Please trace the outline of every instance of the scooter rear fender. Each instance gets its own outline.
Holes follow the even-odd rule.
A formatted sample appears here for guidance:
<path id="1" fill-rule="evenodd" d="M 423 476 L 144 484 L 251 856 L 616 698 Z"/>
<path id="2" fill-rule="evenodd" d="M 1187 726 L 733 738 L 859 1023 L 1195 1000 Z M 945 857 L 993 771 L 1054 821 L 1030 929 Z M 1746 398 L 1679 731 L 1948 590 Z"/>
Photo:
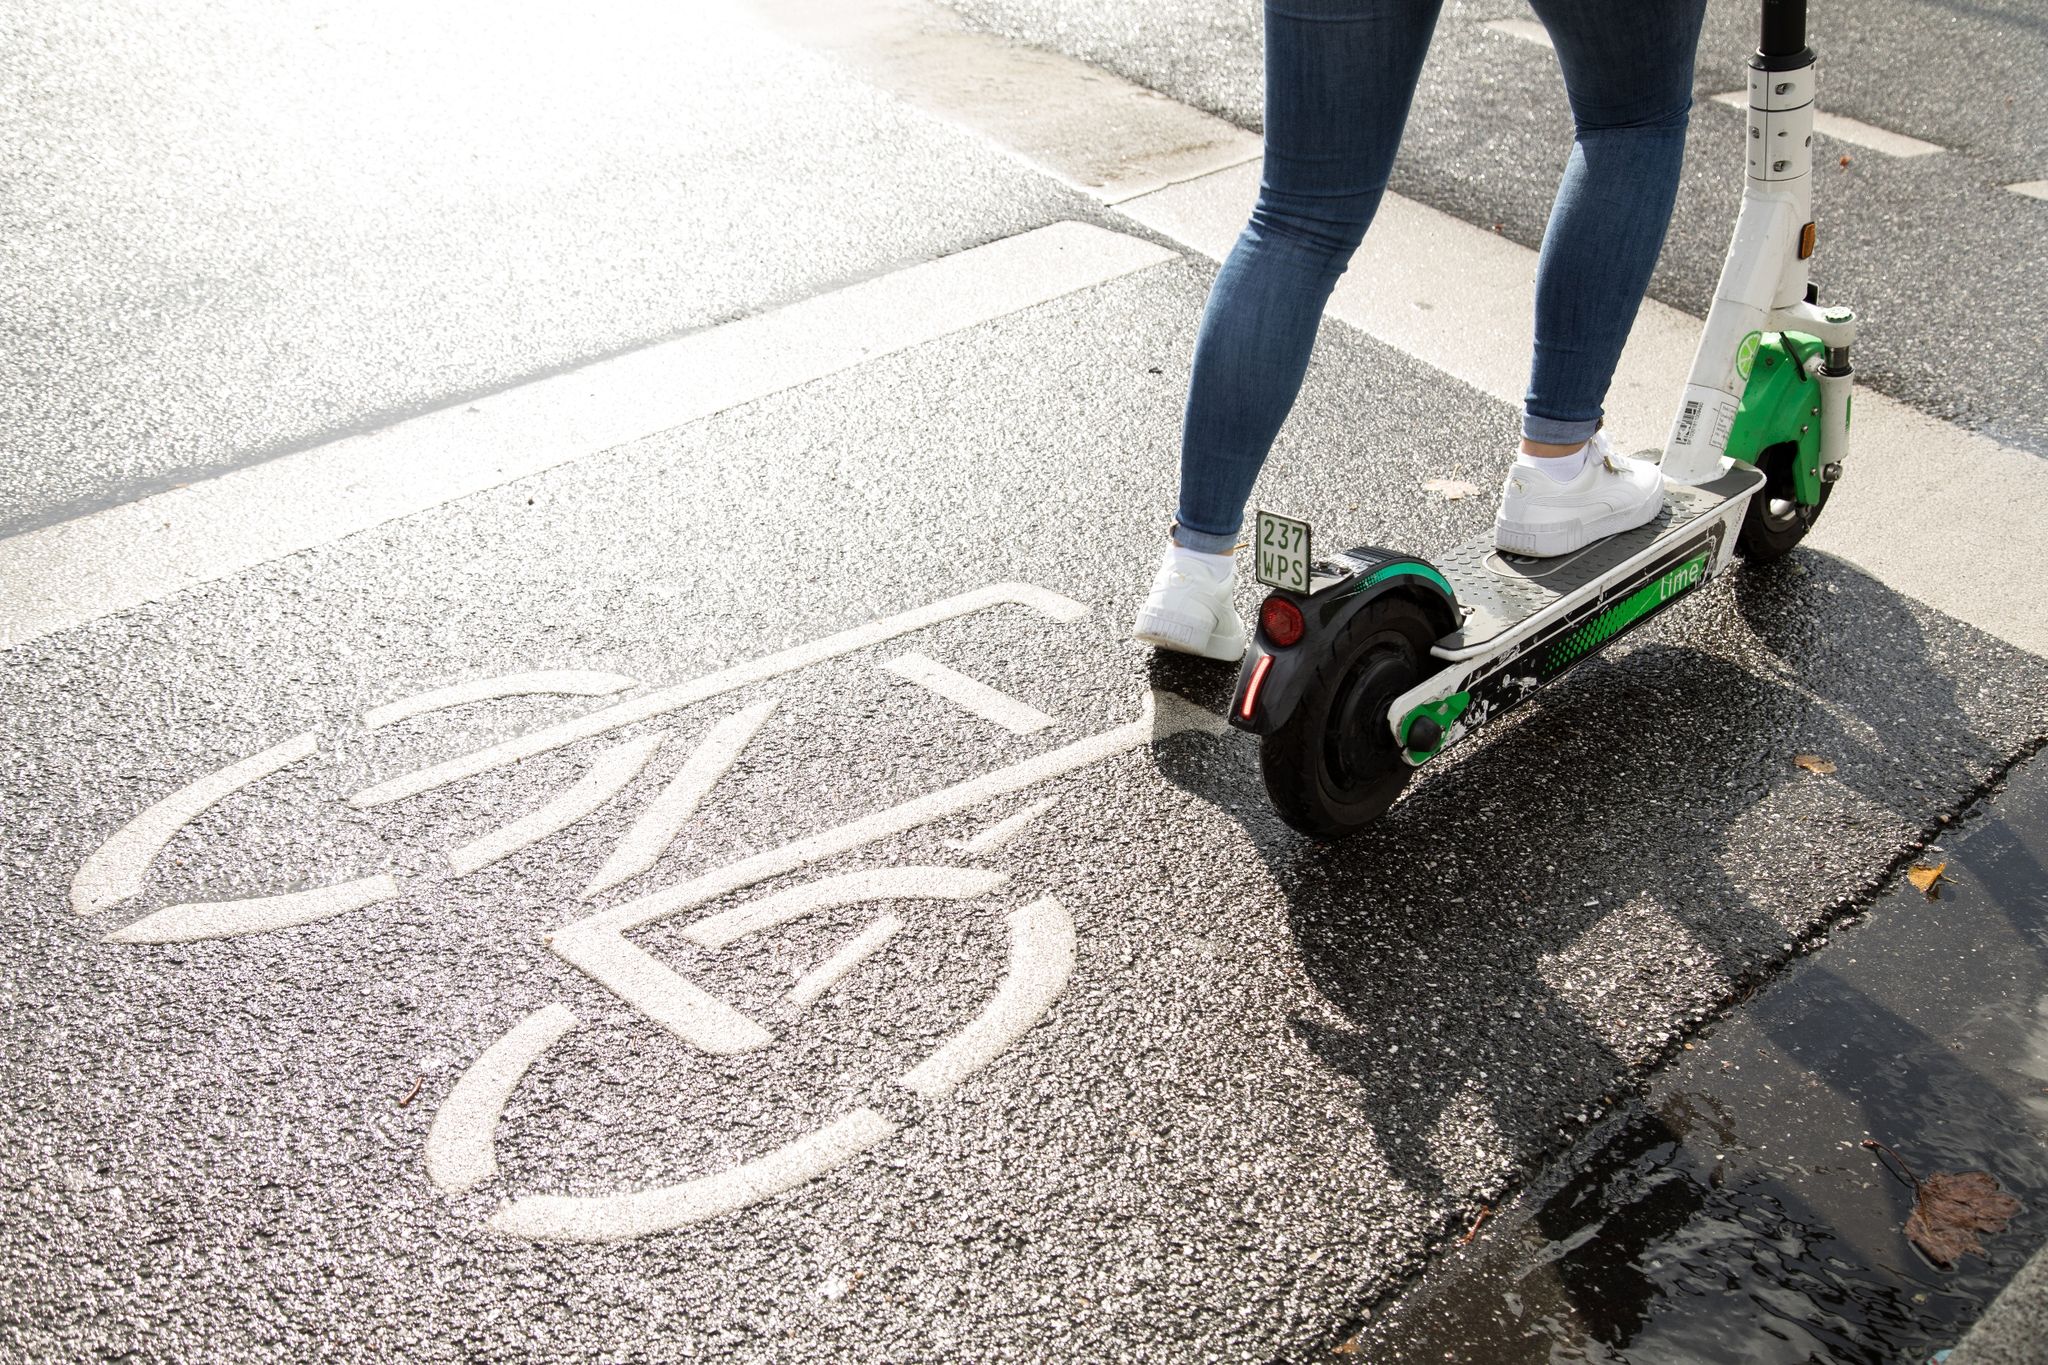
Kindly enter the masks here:
<path id="1" fill-rule="evenodd" d="M 1269 637 L 1262 618 L 1248 642 L 1229 719 L 1235 727 L 1264 736 L 1284 725 L 1300 705 L 1321 662 L 1326 658 L 1331 643 L 1357 613 L 1389 594 L 1405 595 L 1417 603 L 1439 639 L 1457 629 L 1463 619 L 1450 583 L 1423 559 L 1376 547 L 1358 547 L 1311 566 L 1311 593 L 1304 595 L 1277 588 L 1270 595 L 1293 603 L 1302 614 L 1305 629 L 1299 641 L 1282 646 Z"/>

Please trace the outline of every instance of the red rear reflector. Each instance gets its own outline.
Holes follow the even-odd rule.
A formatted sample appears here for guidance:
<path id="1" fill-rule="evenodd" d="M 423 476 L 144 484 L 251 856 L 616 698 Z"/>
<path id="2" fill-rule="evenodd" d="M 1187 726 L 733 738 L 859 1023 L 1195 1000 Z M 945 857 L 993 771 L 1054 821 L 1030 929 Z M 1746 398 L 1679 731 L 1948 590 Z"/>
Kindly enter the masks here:
<path id="1" fill-rule="evenodd" d="M 1292 602 L 1276 595 L 1267 597 L 1260 609 L 1260 626 L 1273 644 L 1284 647 L 1293 645 L 1301 639 L 1305 630 L 1304 619 L 1298 607 Z"/>
<path id="2" fill-rule="evenodd" d="M 1798 259 L 1805 260 L 1812 256 L 1816 247 L 1817 224 L 1810 221 L 1800 229 L 1798 247 Z"/>
<path id="3" fill-rule="evenodd" d="M 1273 656 L 1263 653 L 1255 664 L 1240 707 L 1240 717 L 1249 721 L 1253 715 L 1261 689 L 1273 662 Z"/>

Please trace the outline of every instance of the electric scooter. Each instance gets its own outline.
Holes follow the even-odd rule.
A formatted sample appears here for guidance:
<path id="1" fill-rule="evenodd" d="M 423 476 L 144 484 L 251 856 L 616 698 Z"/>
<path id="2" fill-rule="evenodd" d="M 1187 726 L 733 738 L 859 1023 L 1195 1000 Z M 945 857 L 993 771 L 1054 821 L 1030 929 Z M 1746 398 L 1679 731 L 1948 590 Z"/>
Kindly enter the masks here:
<path id="1" fill-rule="evenodd" d="M 1260 737 L 1260 763 L 1267 790 L 1283 818 L 1303 833 L 1331 839 L 1356 831 L 1390 808 L 1414 772 L 1591 656 L 1700 588 L 1739 552 L 1751 566 L 1777 559 L 1798 544 L 1821 512 L 1846 458 L 1855 318 L 1850 309 L 1821 306 L 1807 272 L 1817 232 L 1810 209 L 1815 57 L 1805 41 L 1805 0 L 1761 0 L 1761 39 L 1748 64 L 1747 178 L 1739 216 L 1694 361 L 1661 460 L 1666 502 L 1654 522 L 1554 559 L 1500 553 L 1487 535 L 1433 561 L 1374 546 L 1315 559 L 1308 524 L 1260 510 L 1254 525 L 1255 577 L 1268 588 L 1242 667 L 1230 721 Z"/>

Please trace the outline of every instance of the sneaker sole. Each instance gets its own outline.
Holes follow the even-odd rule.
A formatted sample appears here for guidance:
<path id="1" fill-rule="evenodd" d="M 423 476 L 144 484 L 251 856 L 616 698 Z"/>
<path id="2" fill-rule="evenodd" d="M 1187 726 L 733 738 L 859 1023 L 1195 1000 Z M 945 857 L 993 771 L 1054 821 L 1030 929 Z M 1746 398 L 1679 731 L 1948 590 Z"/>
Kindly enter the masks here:
<path id="1" fill-rule="evenodd" d="M 1557 557 L 1573 553 L 1596 541 L 1637 528 L 1653 520 L 1662 511 L 1664 499 L 1661 485 L 1653 497 L 1637 508 L 1617 510 L 1591 522 L 1537 525 L 1496 521 L 1495 547 L 1504 552 L 1538 558 Z"/>
<path id="2" fill-rule="evenodd" d="M 1133 639 L 1157 648 L 1225 662 L 1234 662 L 1242 658 L 1246 647 L 1242 637 L 1221 629 L 1204 635 L 1198 628 L 1188 629 L 1172 618 L 1141 613 L 1133 631 Z"/>

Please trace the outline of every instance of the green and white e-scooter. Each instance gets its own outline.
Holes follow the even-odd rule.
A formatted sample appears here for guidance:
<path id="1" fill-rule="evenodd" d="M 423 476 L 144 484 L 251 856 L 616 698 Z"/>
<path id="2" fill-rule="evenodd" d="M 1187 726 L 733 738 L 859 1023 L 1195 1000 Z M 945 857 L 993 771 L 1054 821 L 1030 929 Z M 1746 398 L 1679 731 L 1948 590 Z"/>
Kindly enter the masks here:
<path id="1" fill-rule="evenodd" d="M 1261 766 L 1269 794 L 1285 820 L 1304 833 L 1335 838 L 1360 828 L 1390 807 L 1414 771 L 1723 570 L 1738 549 L 1751 565 L 1777 558 L 1797 544 L 1822 510 L 1845 459 L 1850 414 L 1852 311 L 1819 305 L 1807 271 L 1816 232 L 1810 209 L 1815 58 L 1805 42 L 1805 0 L 1762 0 L 1761 42 L 1749 62 L 1747 181 L 1737 223 L 1687 384 L 1661 458 L 1666 503 L 1654 522 L 1558 558 L 1535 559 L 1503 554 L 1485 537 L 1433 561 L 1372 546 L 1314 559 L 1307 524 L 1260 511 L 1254 537 L 1256 578 L 1276 590 L 1263 602 L 1235 695 L 1231 723 L 1261 736 Z"/>

